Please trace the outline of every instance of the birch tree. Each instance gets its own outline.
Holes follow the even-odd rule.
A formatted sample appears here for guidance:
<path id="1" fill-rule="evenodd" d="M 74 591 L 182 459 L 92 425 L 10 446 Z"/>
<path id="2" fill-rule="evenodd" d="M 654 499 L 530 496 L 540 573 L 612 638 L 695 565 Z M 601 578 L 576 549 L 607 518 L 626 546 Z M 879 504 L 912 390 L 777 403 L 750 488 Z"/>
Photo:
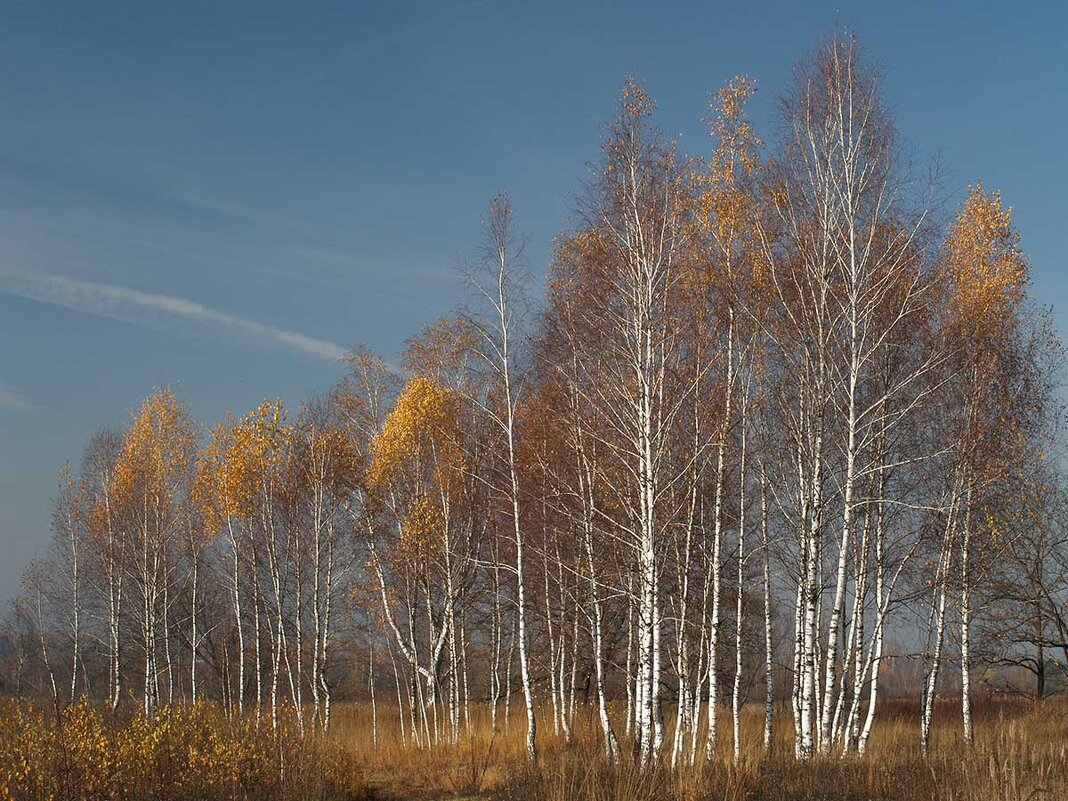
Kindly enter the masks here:
<path id="1" fill-rule="evenodd" d="M 491 201 L 484 221 L 485 235 L 478 262 L 467 271 L 466 277 L 478 306 L 468 318 L 479 336 L 480 346 L 476 351 L 482 358 L 491 376 L 487 395 L 474 398 L 477 405 L 500 435 L 503 449 L 504 476 L 494 482 L 494 489 L 506 503 L 514 550 L 515 606 L 520 672 L 527 721 L 526 750 L 528 759 L 533 762 L 537 759 L 536 724 L 529 654 L 530 640 L 527 618 L 527 584 L 525 576 L 525 543 L 518 459 L 518 436 L 516 411 L 521 395 L 516 358 L 516 340 L 515 331 L 526 282 L 523 249 L 515 231 L 511 203 L 507 194 L 500 194 Z"/>

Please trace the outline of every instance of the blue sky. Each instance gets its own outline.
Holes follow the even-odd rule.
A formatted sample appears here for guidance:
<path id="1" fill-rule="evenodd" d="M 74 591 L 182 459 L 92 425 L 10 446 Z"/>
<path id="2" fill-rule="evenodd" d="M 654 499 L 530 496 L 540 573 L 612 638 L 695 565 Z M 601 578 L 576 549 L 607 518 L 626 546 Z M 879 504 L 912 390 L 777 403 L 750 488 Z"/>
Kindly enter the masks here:
<path id="1" fill-rule="evenodd" d="M 795 61 L 836 23 L 853 27 L 882 71 L 905 143 L 920 161 L 939 157 L 950 203 L 977 178 L 1004 191 L 1034 266 L 1034 295 L 1055 307 L 1063 331 L 1068 285 L 1065 275 L 1068 100 L 1068 12 L 1061 3 L 871 3 L 447 3 L 185 4 L 5 4 L 0 34 L 0 570 L 0 599 L 16 593 L 20 571 L 47 540 L 49 504 L 63 460 L 77 461 L 87 440 L 101 424 L 120 425 L 150 388 L 169 382 L 205 424 L 274 396 L 295 404 L 338 377 L 338 348 L 361 341 L 392 359 L 421 324 L 448 312 L 458 299 L 454 265 L 477 242 L 479 214 L 497 189 L 509 188 L 536 267 L 543 268 L 550 241 L 565 226 L 624 75 L 638 73 L 660 104 L 658 124 L 692 154 L 709 148 L 701 122 L 709 92 L 740 71 L 759 80 L 752 112 L 767 139 L 769 112 Z"/>

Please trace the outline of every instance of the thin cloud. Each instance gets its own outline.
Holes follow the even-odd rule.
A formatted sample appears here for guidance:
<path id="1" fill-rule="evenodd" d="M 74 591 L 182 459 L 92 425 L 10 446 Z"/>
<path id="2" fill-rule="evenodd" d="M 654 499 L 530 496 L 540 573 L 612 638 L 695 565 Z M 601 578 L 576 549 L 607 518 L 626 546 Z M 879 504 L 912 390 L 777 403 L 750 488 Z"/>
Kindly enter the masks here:
<path id="1" fill-rule="evenodd" d="M 338 361 L 346 354 L 346 349 L 337 343 L 265 324 L 218 310 L 188 299 L 170 295 L 146 292 L 119 285 L 109 285 L 80 281 L 57 275 L 29 275 L 0 273 L 0 293 L 29 299 L 113 319 L 134 323 L 142 323 L 153 314 L 179 318 L 196 322 L 208 327 L 238 335 L 243 339 L 266 340 L 323 359 Z"/>
<path id="2" fill-rule="evenodd" d="M 35 405 L 14 391 L 0 384 L 0 410 L 19 411 L 27 411 L 35 409 Z"/>

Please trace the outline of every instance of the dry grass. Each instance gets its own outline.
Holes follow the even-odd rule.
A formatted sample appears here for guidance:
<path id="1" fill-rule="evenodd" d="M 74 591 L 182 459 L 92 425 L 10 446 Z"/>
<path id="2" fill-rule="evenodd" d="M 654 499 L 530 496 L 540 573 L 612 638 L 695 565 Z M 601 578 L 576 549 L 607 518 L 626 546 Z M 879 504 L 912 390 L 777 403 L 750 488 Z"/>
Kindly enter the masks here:
<path id="1" fill-rule="evenodd" d="M 486 709 L 473 716 L 472 734 L 459 742 L 422 749 L 400 744 L 396 710 L 379 710 L 379 745 L 372 743 L 370 714 L 364 706 L 340 707 L 331 737 L 361 761 L 367 780 L 380 796 L 397 799 L 485 797 L 513 801 L 679 801 L 750 799 L 764 801 L 875 801 L 1032 801 L 1068 799 L 1068 699 L 1051 699 L 1037 706 L 1023 701 L 1006 699 L 976 705 L 976 743 L 967 750 L 960 733 L 959 707 L 946 702 L 936 710 L 932 758 L 924 760 L 918 745 L 918 713 L 914 703 L 892 701 L 880 710 L 866 757 L 820 758 L 806 764 L 795 762 L 789 720 L 780 716 L 771 753 L 764 755 L 761 745 L 762 709 L 753 706 L 744 710 L 742 756 L 737 766 L 732 763 L 729 722 L 724 716 L 720 746 L 715 759 L 694 769 L 671 770 L 665 763 L 650 771 L 638 771 L 629 760 L 611 768 L 601 756 L 595 719 L 581 715 L 572 743 L 564 746 L 547 721 L 540 722 L 541 759 L 536 767 L 527 766 L 523 757 L 523 714 L 513 715 L 509 729 L 492 736 Z"/>
<path id="2" fill-rule="evenodd" d="M 771 754 L 763 754 L 760 739 L 762 709 L 750 708 L 744 712 L 742 759 L 733 765 L 728 720 L 716 758 L 693 769 L 672 770 L 665 764 L 640 772 L 629 759 L 612 768 L 601 758 L 595 719 L 580 713 L 572 743 L 564 744 L 542 720 L 539 765 L 528 767 L 523 756 L 524 727 L 521 709 L 506 730 L 493 734 L 487 709 L 473 709 L 471 731 L 457 742 L 422 749 L 401 741 L 396 709 L 379 708 L 378 743 L 373 741 L 370 708 L 361 704 L 337 704 L 332 728 L 328 735 L 299 738 L 290 723 L 276 736 L 266 724 L 231 722 L 210 706 L 171 708 L 149 722 L 137 716 L 116 720 L 79 703 L 59 719 L 22 703 L 0 706 L 0 799 L 237 799 L 482 798 L 515 801 L 688 801 L 723 799 L 873 801 L 1036 801 L 1068 798 L 1068 699 L 1053 699 L 1035 707 L 1022 701 L 1001 700 L 978 705 L 976 744 L 967 750 L 959 734 L 959 708 L 947 703 L 937 709 L 933 757 L 925 760 L 919 751 L 915 704 L 890 702 L 881 710 L 866 757 L 822 758 L 803 765 L 794 760 L 788 719 L 779 721 Z"/>

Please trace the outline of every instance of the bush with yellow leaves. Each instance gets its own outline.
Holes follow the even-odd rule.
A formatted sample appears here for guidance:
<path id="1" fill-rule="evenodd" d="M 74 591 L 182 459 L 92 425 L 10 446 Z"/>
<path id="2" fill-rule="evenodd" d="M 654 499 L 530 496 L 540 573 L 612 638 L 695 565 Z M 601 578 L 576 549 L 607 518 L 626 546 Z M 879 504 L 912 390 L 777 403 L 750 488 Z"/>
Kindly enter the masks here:
<path id="1" fill-rule="evenodd" d="M 147 718 L 141 715 L 125 719 L 102 712 L 83 700 L 57 713 L 44 711 L 24 702 L 0 703 L 0 801 L 102 801 L 106 799 L 204 799 L 362 799 L 368 793 L 351 760 L 337 759 L 328 743 L 317 737 L 301 737 L 292 723 L 284 720 L 276 732 L 265 721 L 228 719 L 217 707 L 204 704 L 167 707 Z"/>

